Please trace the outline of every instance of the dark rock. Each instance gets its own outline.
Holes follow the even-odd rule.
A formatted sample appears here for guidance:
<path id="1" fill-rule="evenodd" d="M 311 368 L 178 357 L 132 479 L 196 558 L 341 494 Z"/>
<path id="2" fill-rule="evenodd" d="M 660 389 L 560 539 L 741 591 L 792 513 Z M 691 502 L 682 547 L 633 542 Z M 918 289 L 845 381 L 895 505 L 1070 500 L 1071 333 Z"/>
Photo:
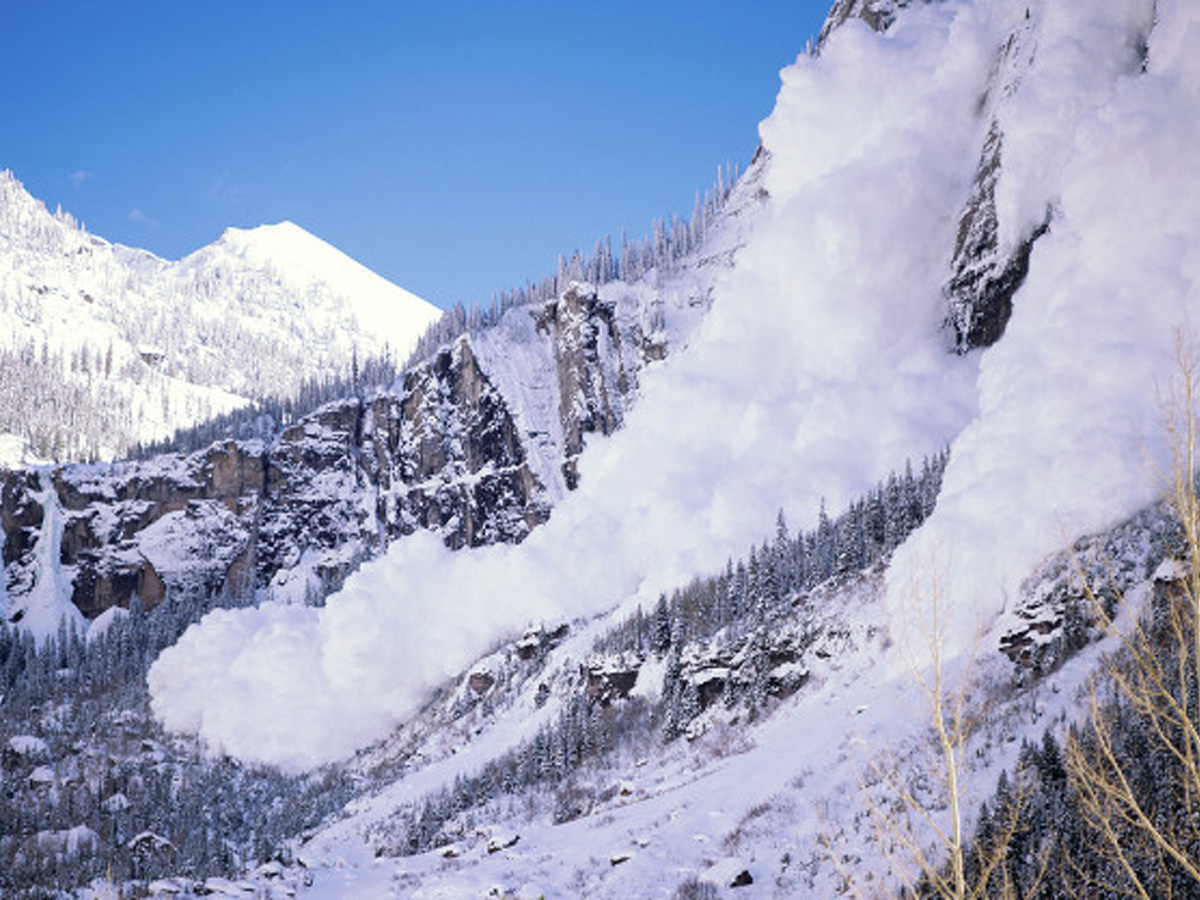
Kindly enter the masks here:
<path id="1" fill-rule="evenodd" d="M 488 854 L 494 854 L 503 850 L 508 849 L 514 846 L 519 842 L 520 838 L 519 834 L 501 834 L 490 838 L 486 850 Z"/>
<path id="2" fill-rule="evenodd" d="M 584 667 L 583 672 L 586 696 L 591 700 L 606 706 L 616 699 L 625 699 L 636 684 L 639 672 L 639 665 L 613 669 L 606 667 Z"/>
<path id="3" fill-rule="evenodd" d="M 831 34 L 851 19 L 859 19 L 876 32 L 886 31 L 894 21 L 898 10 L 909 6 L 913 0 L 835 0 L 818 35 L 817 46 L 818 51 Z"/>
<path id="4" fill-rule="evenodd" d="M 3 530 L 2 560 L 5 566 L 18 560 L 30 552 L 35 544 L 44 519 L 44 511 L 35 495 L 42 491 L 41 478 L 37 472 L 0 470 L 0 526 Z"/>
<path id="5" fill-rule="evenodd" d="M 532 528 L 546 520 L 550 509 L 537 498 L 541 488 L 529 470 L 523 443 L 506 403 L 482 371 L 468 341 L 460 338 L 453 346 L 441 349 L 427 365 L 409 372 L 405 379 L 398 437 L 399 472 L 402 494 L 399 498 L 400 533 L 410 533 L 418 528 L 439 530 L 451 548 L 522 540 Z"/>
<path id="6" fill-rule="evenodd" d="M 733 888 L 751 885 L 754 880 L 748 869 L 744 869 L 735 875 L 729 882 L 728 886 Z"/>
<path id="7" fill-rule="evenodd" d="M 468 685 L 477 695 L 483 695 L 492 688 L 495 683 L 495 679 L 489 672 L 472 672 L 468 677 Z"/>
<path id="8" fill-rule="evenodd" d="M 995 204 L 995 188 L 1001 168 L 1002 136 L 998 124 L 993 123 L 985 142 L 970 196 L 961 216 L 951 268 L 953 274 L 943 290 L 950 304 L 945 324 L 956 352 L 961 353 L 994 344 L 1002 335 L 1012 312 L 1013 297 L 1027 277 L 1033 244 L 1049 229 L 1049 217 L 1007 253 L 1000 253 L 999 228 Z"/>
<path id="9" fill-rule="evenodd" d="M 619 400 L 629 393 L 635 378 L 623 365 L 622 334 L 617 325 L 614 306 L 601 301 L 596 290 L 589 285 L 572 283 L 560 299 L 545 305 L 537 318 L 538 331 L 553 334 L 559 389 L 559 411 L 565 438 L 563 473 L 568 489 L 574 489 L 578 483 L 577 459 L 583 449 L 587 433 L 611 434 L 623 423 L 623 405 Z M 667 350 L 642 338 L 642 345 L 648 359 L 662 358 Z"/>
<path id="10" fill-rule="evenodd" d="M 564 623 L 548 631 L 541 627 L 530 629 L 515 643 L 514 648 L 519 659 L 526 661 L 534 659 L 547 652 L 563 640 L 569 633 L 569 624 Z"/>

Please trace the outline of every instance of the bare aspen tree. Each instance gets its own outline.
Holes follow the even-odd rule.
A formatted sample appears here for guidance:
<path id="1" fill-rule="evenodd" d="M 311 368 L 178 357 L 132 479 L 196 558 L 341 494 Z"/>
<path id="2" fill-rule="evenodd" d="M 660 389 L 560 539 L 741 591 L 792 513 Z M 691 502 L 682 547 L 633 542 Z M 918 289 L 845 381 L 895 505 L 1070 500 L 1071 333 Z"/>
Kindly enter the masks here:
<path id="1" fill-rule="evenodd" d="M 1195 482 L 1197 445 L 1196 402 L 1200 387 L 1200 369 L 1194 343 L 1176 335 L 1176 385 L 1167 402 L 1167 431 L 1171 444 L 1172 470 L 1167 479 L 1168 505 L 1178 522 L 1184 560 L 1172 577 L 1158 579 L 1148 608 L 1132 625 L 1121 627 L 1084 578 L 1085 589 L 1102 626 L 1119 641 L 1120 650 L 1110 656 L 1089 692 L 1087 723 L 1067 739 L 1066 765 L 1085 820 L 1097 835 L 1117 873 L 1124 877 L 1123 892 L 1147 900 L 1200 890 L 1200 505 Z M 1159 778 L 1146 778 L 1148 766 L 1162 769 Z M 1098 882 L 1094 872 L 1078 872 L 1085 881 Z M 1134 737 L 1139 752 L 1129 752 Z"/>
<path id="2" fill-rule="evenodd" d="M 943 606 L 940 580 L 931 566 L 926 589 L 915 599 L 924 616 L 923 647 L 909 656 L 908 666 L 929 717 L 932 791 L 916 790 L 895 761 L 874 761 L 869 768 L 873 789 L 863 786 L 863 794 L 877 841 L 893 864 L 893 874 L 902 882 L 901 895 L 907 898 L 936 898 L 940 900 L 1015 900 L 1017 893 L 1008 864 L 1008 850 L 1020 826 L 1025 794 L 1016 786 L 1007 805 L 995 811 L 992 835 L 986 846 L 972 845 L 964 824 L 971 799 L 968 793 L 968 749 L 981 718 L 970 702 L 974 685 L 974 651 L 965 658 L 961 677 L 949 678 L 942 616 Z M 844 884 L 856 895 L 863 896 L 858 879 L 839 864 Z M 872 896 L 894 896 L 890 888 L 881 887 Z"/>

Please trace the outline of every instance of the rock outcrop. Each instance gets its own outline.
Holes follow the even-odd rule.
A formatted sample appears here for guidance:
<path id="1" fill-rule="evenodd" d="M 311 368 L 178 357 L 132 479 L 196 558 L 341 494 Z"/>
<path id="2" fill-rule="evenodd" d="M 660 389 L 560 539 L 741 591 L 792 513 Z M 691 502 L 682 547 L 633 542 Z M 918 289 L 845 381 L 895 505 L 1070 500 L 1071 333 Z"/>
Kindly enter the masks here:
<path id="1" fill-rule="evenodd" d="M 1011 32 L 997 53 L 986 95 L 980 101 L 981 120 L 988 122 L 971 188 L 958 218 L 959 224 L 951 264 L 951 276 L 944 288 L 948 309 L 944 326 L 954 350 L 961 354 L 994 344 L 1002 336 L 1012 312 L 1014 296 L 1027 277 L 1033 245 L 1050 227 L 1052 198 L 1047 198 L 1045 218 L 1035 223 L 1002 222 L 997 209 L 997 186 L 1001 177 L 1005 135 L 1004 120 L 1008 105 L 1018 92 L 1023 78 L 1034 62 L 1036 40 L 1028 17 Z"/>
<path id="2" fill-rule="evenodd" d="M 568 490 L 578 485 L 577 460 L 583 449 L 587 433 L 610 434 L 622 425 L 625 399 L 636 381 L 636 369 L 631 368 L 622 351 L 622 338 L 614 303 L 602 302 L 596 292 L 573 285 L 558 301 L 546 305 L 536 324 L 539 331 L 553 336 L 559 393 L 559 412 L 564 434 L 563 476 Z M 640 341 L 654 359 L 658 349 L 648 342 Z"/>
<path id="3" fill-rule="evenodd" d="M 909 6 L 912 0 L 835 0 L 819 34 L 817 43 L 818 49 L 835 30 L 851 19 L 859 19 L 866 23 L 872 30 L 879 32 L 885 31 L 893 22 L 899 9 Z"/>

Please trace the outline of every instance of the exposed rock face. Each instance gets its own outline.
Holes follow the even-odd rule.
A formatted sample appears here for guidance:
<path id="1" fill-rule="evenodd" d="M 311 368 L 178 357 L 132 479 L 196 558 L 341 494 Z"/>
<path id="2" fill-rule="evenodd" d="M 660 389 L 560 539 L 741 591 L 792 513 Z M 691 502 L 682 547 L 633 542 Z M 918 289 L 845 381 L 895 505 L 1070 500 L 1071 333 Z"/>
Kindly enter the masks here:
<path id="1" fill-rule="evenodd" d="M 838 28 L 851 18 L 861 19 L 873 30 L 879 32 L 885 31 L 894 21 L 897 11 L 910 5 L 913 0 L 835 0 L 833 5 L 818 36 L 818 47 Z"/>
<path id="2" fill-rule="evenodd" d="M 995 189 L 1001 168 L 1002 134 L 998 122 L 993 121 L 985 142 L 970 196 L 962 213 L 952 263 L 952 276 L 944 289 L 950 306 L 945 324 L 957 353 L 965 353 L 976 348 L 991 346 L 1001 337 L 1012 312 L 1013 298 L 1028 274 L 1030 256 L 1034 242 L 1049 229 L 1049 218 L 1005 252 L 999 245 L 1000 228 L 996 210 Z"/>
<path id="3" fill-rule="evenodd" d="M 1112 615 L 1119 599 L 1149 587 L 1154 602 L 1165 601 L 1178 587 L 1177 582 L 1187 567 L 1180 562 L 1186 550 L 1174 516 L 1164 503 L 1143 510 L 1107 532 L 1078 540 L 1069 550 L 1051 556 L 1022 584 L 1019 599 L 1005 616 L 998 643 L 999 649 L 1033 678 L 1053 671 L 1098 635 L 1098 603 L 1103 604 L 1107 615 Z"/>
<path id="4" fill-rule="evenodd" d="M 593 664 L 581 667 L 585 685 L 585 694 L 589 700 L 594 701 L 606 706 L 616 699 L 626 699 L 637 682 L 641 663 L 639 659 L 635 664 L 617 665 Z"/>
<path id="5" fill-rule="evenodd" d="M 954 351 L 961 354 L 994 344 L 1002 335 L 1012 312 L 1013 297 L 1027 277 L 1033 245 L 1049 228 L 1053 198 L 1047 198 L 1047 214 L 1040 223 L 1001 222 L 996 205 L 996 188 L 1002 172 L 1001 162 L 1004 142 L 1004 115 L 1007 104 L 1020 88 L 1022 78 L 1033 64 L 1036 47 L 1032 21 L 1027 17 L 1010 35 L 998 51 L 985 96 L 980 101 L 981 122 L 987 124 L 972 184 L 958 217 L 959 225 L 951 262 L 951 276 L 943 287 L 948 306 L 943 328 Z M 900 9 L 910 6 L 914 0 L 836 0 L 818 37 L 818 51 L 829 36 L 851 19 L 860 19 L 875 32 L 888 30 Z"/>
<path id="6" fill-rule="evenodd" d="M 30 498 L 41 490 L 41 478 L 37 472 L 14 472 L 6 475 L 0 488 L 0 525 L 6 538 L 3 544 L 1 558 L 5 567 L 25 557 L 35 544 L 44 519 L 44 509 Z"/>
<path id="7" fill-rule="evenodd" d="M 509 367 L 499 384 L 493 376 L 503 361 L 495 347 L 482 359 L 472 338 L 462 337 L 407 373 L 397 392 L 329 404 L 286 429 L 270 444 L 228 441 L 189 456 L 168 455 L 141 462 L 0 472 L 0 516 L 8 618 L 16 618 L 39 577 L 38 552 L 60 539 L 59 565 L 75 606 L 88 618 L 137 598 L 151 608 L 173 592 L 256 592 L 298 602 L 318 602 L 365 559 L 381 553 L 390 541 L 420 529 L 434 530 L 450 548 L 519 541 L 548 517 L 554 499 L 577 484 L 576 461 L 589 432 L 609 433 L 620 426 L 644 356 L 640 319 L 585 285 L 573 285 L 558 301 L 511 311 L 536 351 L 526 369 Z M 543 422 L 518 390 L 540 377 L 554 421 Z"/>
<path id="8" fill-rule="evenodd" d="M 573 285 L 557 302 L 547 304 L 537 323 L 538 330 L 553 334 L 559 390 L 559 414 L 563 424 L 565 460 L 562 469 L 567 488 L 574 489 L 578 483 L 577 460 L 584 447 L 584 435 L 592 431 L 607 435 L 619 428 L 623 420 L 624 400 L 637 376 L 626 368 L 614 304 L 601 302 L 596 292 L 587 286 Z M 657 345 L 643 340 L 646 352 L 653 358 L 661 358 Z"/>
<path id="9" fill-rule="evenodd" d="M 1033 244 L 1049 229 L 1051 198 L 1047 198 L 1046 218 L 1036 223 L 1001 222 L 996 203 L 997 185 L 1003 173 L 1004 117 L 1008 104 L 1019 90 L 1023 78 L 1033 64 L 1037 45 L 1030 18 L 1026 18 L 1008 37 L 997 53 L 986 94 L 980 101 L 980 115 L 988 124 L 971 188 L 959 217 L 959 225 L 951 266 L 952 275 L 944 287 L 948 308 L 944 326 L 954 350 L 960 354 L 994 344 L 1002 335 L 1012 312 L 1013 298 L 1027 277 Z"/>
<path id="10" fill-rule="evenodd" d="M 528 466 L 520 434 L 506 402 L 481 369 L 468 340 L 460 339 L 451 348 L 443 348 L 428 365 L 407 374 L 399 410 L 376 408 L 376 413 L 399 426 L 386 431 L 399 439 L 394 450 L 376 443 L 374 451 L 399 460 L 399 482 L 393 486 L 395 533 L 410 533 L 418 528 L 444 529 L 447 544 L 453 548 L 499 542 L 517 542 L 548 516 L 549 507 L 535 499 L 539 487 Z M 391 521 L 386 503 L 382 521 Z"/>

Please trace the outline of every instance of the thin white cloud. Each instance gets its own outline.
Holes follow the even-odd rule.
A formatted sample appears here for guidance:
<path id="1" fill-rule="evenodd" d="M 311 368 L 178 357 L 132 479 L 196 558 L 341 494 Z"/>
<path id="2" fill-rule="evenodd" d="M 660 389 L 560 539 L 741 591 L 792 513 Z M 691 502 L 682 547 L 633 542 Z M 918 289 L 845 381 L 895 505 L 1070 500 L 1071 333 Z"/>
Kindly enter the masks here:
<path id="1" fill-rule="evenodd" d="M 159 226 L 159 222 L 148 215 L 138 208 L 134 208 L 128 214 L 129 220 L 150 229 L 157 229 Z"/>
<path id="2" fill-rule="evenodd" d="M 67 177 L 71 182 L 76 190 L 80 188 L 84 182 L 92 177 L 93 173 L 89 170 L 81 170 L 70 173 Z"/>

